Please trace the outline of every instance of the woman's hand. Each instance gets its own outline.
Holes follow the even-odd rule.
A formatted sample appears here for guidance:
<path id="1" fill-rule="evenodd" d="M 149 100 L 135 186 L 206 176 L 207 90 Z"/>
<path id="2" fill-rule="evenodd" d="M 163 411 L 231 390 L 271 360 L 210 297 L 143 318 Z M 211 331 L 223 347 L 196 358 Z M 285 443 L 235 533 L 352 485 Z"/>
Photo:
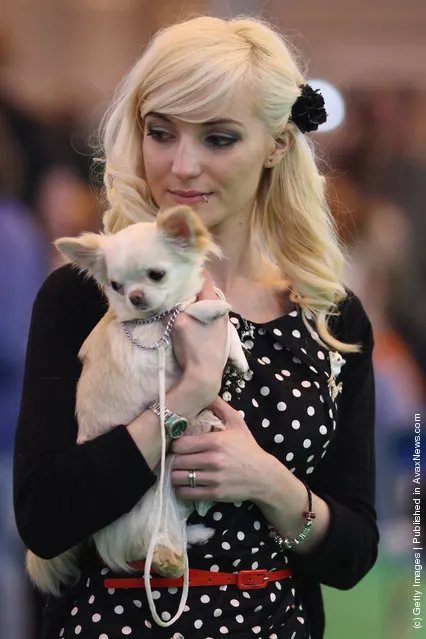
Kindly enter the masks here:
<path id="1" fill-rule="evenodd" d="M 180 437 L 172 442 L 171 453 L 175 455 L 172 476 L 172 482 L 179 496 L 186 499 L 229 502 L 250 500 L 255 502 L 262 488 L 262 474 L 270 456 L 257 443 L 239 412 L 235 410 L 218 396 L 209 407 L 225 425 L 225 431 Z M 189 470 L 196 470 L 197 487 L 189 487 Z"/>
<path id="2" fill-rule="evenodd" d="M 227 316 L 218 319 L 207 325 L 182 312 L 177 318 L 172 333 L 173 352 L 183 371 L 183 381 L 186 387 L 191 386 L 196 396 L 201 399 L 200 411 L 218 395 L 221 385 L 225 360 L 225 349 L 227 338 Z M 211 299 L 217 299 L 212 279 L 208 272 L 204 270 L 205 281 L 202 289 L 197 297 L 197 301 Z"/>

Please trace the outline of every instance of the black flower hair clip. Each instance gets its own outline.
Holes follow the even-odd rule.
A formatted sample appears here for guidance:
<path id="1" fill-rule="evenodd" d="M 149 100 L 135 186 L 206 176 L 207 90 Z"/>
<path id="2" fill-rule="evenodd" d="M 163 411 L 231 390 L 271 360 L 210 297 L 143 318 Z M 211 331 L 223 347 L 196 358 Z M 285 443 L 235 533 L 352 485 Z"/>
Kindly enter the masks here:
<path id="1" fill-rule="evenodd" d="M 316 131 L 319 125 L 327 121 L 327 113 L 324 107 L 324 99 L 319 89 L 314 90 L 308 83 L 301 86 L 301 93 L 293 105 L 291 113 L 290 120 L 296 124 L 302 133 Z"/>

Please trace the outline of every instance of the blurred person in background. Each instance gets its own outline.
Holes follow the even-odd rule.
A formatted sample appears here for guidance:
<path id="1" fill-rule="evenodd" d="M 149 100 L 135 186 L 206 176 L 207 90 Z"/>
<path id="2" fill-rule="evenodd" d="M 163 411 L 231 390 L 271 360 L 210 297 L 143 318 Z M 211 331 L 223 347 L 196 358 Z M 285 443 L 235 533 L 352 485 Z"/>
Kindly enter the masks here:
<path id="1" fill-rule="evenodd" d="M 46 246 L 41 230 L 37 226 L 26 205 L 19 199 L 24 173 L 23 168 L 22 151 L 0 110 L 0 637 L 6 639 L 28 639 L 32 634 L 31 620 L 32 613 L 29 583 L 24 570 L 24 549 L 17 533 L 13 512 L 12 485 L 12 469 L 13 447 L 23 379 L 26 345 L 32 306 L 36 293 L 47 273 Z"/>

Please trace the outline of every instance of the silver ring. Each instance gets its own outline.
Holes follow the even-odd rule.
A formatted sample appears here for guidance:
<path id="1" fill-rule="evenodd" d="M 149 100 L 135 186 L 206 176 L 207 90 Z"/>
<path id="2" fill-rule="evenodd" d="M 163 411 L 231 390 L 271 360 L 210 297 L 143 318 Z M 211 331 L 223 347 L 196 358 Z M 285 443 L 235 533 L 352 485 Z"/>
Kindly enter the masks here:
<path id="1" fill-rule="evenodd" d="M 209 201 L 207 196 L 204 194 L 202 196 L 204 200 L 205 203 L 209 203 L 207 202 Z"/>
<path id="2" fill-rule="evenodd" d="M 189 486 L 192 487 L 196 487 L 197 485 L 196 471 L 194 470 L 190 470 L 188 474 L 189 482 Z"/>

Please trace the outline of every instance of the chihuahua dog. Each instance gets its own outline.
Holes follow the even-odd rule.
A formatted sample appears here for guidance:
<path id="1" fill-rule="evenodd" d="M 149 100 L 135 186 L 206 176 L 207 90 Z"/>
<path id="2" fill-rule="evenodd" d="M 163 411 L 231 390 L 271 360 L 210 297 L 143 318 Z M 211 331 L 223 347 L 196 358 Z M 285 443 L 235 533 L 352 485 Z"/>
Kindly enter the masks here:
<path id="1" fill-rule="evenodd" d="M 89 233 L 77 238 L 63 238 L 56 241 L 57 248 L 83 271 L 95 278 L 104 291 L 110 307 L 82 345 L 79 355 L 83 365 L 76 396 L 76 413 L 78 424 L 78 444 L 83 444 L 120 424 L 128 424 L 159 398 L 158 351 L 139 348 L 138 344 L 151 345 L 161 340 L 166 328 L 161 320 L 144 323 L 134 321 L 149 319 L 175 307 L 206 324 L 226 314 L 231 308 L 224 299 L 195 301 L 203 285 L 202 269 L 210 253 L 221 256 L 221 252 L 195 213 L 188 206 L 179 206 L 159 213 L 154 223 L 135 223 L 115 234 L 108 235 Z M 152 515 L 156 508 L 156 482 L 143 496 L 131 511 L 93 535 L 93 541 L 101 558 L 111 569 L 131 571 L 130 562 L 145 558 L 153 534 Z M 40 590 L 58 595 L 62 586 L 78 580 L 80 573 L 78 567 L 80 544 L 50 560 L 41 559 L 28 550 L 27 567 L 30 576 Z M 180 576 L 183 572 L 182 556 L 179 550 L 172 557 L 160 546 L 154 552 L 152 566 L 155 571 L 166 576 Z M 243 373 L 249 369 L 235 326 L 228 320 L 228 337 L 224 363 L 228 360 Z M 222 423 L 210 410 L 203 410 L 188 426 L 188 435 L 223 429 Z M 165 390 L 176 384 L 182 373 L 170 347 L 165 349 Z M 204 516 L 210 504 L 180 500 L 170 488 L 183 523 L 195 507 Z M 187 527 L 187 543 L 205 543 L 215 532 L 211 529 L 198 525 Z M 166 475 L 170 478 L 172 455 L 166 458 Z"/>

